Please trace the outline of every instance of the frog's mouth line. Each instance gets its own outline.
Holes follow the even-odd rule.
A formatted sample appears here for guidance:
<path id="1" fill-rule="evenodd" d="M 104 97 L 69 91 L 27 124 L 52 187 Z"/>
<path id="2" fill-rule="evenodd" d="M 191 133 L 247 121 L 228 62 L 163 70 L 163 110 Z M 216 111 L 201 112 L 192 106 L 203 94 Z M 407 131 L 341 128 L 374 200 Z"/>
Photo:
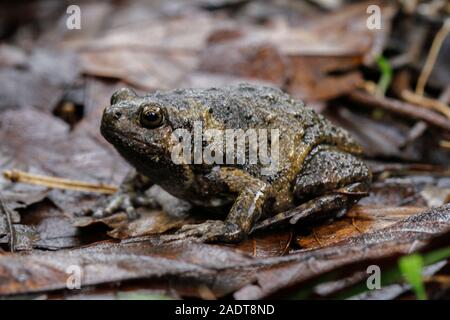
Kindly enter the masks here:
<path id="1" fill-rule="evenodd" d="M 136 138 L 137 137 L 130 136 L 124 137 L 126 136 L 116 133 L 118 132 L 110 131 L 108 130 L 104 135 L 105 139 L 109 141 L 110 143 L 114 145 L 118 144 L 124 147 L 129 148 L 130 146 L 130 139 L 134 144 L 133 148 L 139 148 L 139 152 L 143 153 L 144 154 L 149 153 L 149 152 L 151 148 L 149 148 L 148 144 L 147 144 L 141 140 Z"/>

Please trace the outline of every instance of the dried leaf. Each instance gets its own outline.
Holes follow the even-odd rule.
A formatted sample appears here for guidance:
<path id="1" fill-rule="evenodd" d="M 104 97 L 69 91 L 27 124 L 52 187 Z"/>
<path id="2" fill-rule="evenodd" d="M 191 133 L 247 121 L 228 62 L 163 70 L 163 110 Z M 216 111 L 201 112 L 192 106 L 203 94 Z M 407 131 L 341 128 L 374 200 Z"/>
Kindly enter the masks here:
<path id="1" fill-rule="evenodd" d="M 365 206 L 356 205 L 342 218 L 313 228 L 307 236 L 298 236 L 297 241 L 301 248 L 308 249 L 315 249 L 325 247 L 336 244 L 343 240 L 385 228 L 411 215 L 424 211 L 427 208 L 421 207 L 399 207 Z"/>
<path id="2" fill-rule="evenodd" d="M 433 238 L 450 230 L 450 205 L 446 205 L 411 216 L 388 227 L 369 233 L 350 238 L 325 248 L 302 252 L 285 257 L 284 263 L 274 264 L 266 270 L 256 274 L 257 285 L 253 284 L 238 291 L 233 296 L 238 299 L 260 299 L 274 294 L 284 288 L 298 286 L 303 282 L 311 278 L 330 271 L 339 269 L 351 263 L 362 262 L 368 260 L 372 260 L 414 252 L 422 248 Z"/>

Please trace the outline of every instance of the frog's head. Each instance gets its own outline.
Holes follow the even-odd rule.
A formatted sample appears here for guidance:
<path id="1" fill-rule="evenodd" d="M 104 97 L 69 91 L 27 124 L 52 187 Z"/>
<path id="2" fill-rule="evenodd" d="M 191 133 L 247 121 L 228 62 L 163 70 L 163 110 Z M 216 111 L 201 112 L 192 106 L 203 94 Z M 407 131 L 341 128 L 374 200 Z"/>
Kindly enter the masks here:
<path id="1" fill-rule="evenodd" d="M 131 89 L 123 88 L 114 93 L 111 98 L 111 105 L 105 108 L 101 123 L 101 133 L 120 153 L 125 158 L 137 168 L 146 169 L 162 167 L 170 160 L 170 150 L 173 143 L 171 136 L 173 129 L 170 120 L 169 111 L 163 101 L 159 101 L 156 96 L 149 96 L 139 97 Z"/>

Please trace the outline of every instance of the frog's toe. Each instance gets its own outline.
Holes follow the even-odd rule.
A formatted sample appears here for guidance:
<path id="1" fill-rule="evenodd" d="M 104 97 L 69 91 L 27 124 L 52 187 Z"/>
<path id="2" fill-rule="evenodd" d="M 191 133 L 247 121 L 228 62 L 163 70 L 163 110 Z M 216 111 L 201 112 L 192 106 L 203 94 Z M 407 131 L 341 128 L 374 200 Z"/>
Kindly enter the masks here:
<path id="1" fill-rule="evenodd" d="M 202 235 L 200 239 L 201 242 L 219 242 L 217 241 L 228 243 L 236 243 L 241 241 L 244 239 L 245 235 L 240 229 L 231 229 L 227 227 L 226 227 L 224 231 L 211 230 Z"/>
<path id="2" fill-rule="evenodd" d="M 243 240 L 244 234 L 240 228 L 236 225 L 219 220 L 208 220 L 203 223 L 199 224 L 184 225 L 175 235 L 181 235 L 185 238 L 196 238 L 197 241 L 202 242 L 214 242 L 218 241 L 227 242 L 237 242 Z"/>
<path id="3" fill-rule="evenodd" d="M 177 234 L 186 233 L 194 234 L 197 233 L 201 235 L 202 234 L 207 232 L 212 228 L 216 228 L 214 229 L 220 228 L 220 225 L 224 223 L 223 222 L 218 220 L 208 220 L 203 223 L 199 224 L 187 224 L 182 226 L 177 232 Z"/>
<path id="4" fill-rule="evenodd" d="M 92 215 L 93 211 L 92 208 L 81 208 L 83 209 L 79 209 L 73 212 L 73 215 L 76 217 L 83 217 L 87 216 Z"/>
<path id="5" fill-rule="evenodd" d="M 130 219 L 135 219 L 139 216 L 133 204 L 129 195 L 125 193 L 119 192 L 109 197 L 105 200 L 100 202 L 92 209 L 91 208 L 92 217 L 99 219 L 105 217 L 110 216 L 118 212 L 126 212 Z"/>
<path id="6" fill-rule="evenodd" d="M 164 235 L 163 234 L 160 238 L 161 243 L 169 243 L 183 240 L 187 240 L 197 242 L 201 242 L 201 238 L 197 230 L 194 229 L 189 231 L 183 232 L 178 232 L 174 234 Z"/>
<path id="7" fill-rule="evenodd" d="M 160 240 L 164 243 L 173 242 L 181 240 L 187 240 L 195 242 L 215 242 L 219 241 L 224 242 L 238 242 L 242 240 L 245 235 L 236 225 L 219 220 L 208 220 L 200 224 L 189 224 L 182 227 L 174 234 L 161 236 Z"/>

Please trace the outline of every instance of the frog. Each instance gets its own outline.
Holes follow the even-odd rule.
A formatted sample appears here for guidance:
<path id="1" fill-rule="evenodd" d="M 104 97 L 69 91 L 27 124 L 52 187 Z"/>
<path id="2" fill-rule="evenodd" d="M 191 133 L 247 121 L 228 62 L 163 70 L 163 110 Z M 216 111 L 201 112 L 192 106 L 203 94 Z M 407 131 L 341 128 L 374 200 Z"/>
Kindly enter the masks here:
<path id="1" fill-rule="evenodd" d="M 312 221 L 340 217 L 361 198 L 367 195 L 371 181 L 371 171 L 362 159 L 363 150 L 347 131 L 335 125 L 301 101 L 275 87 L 245 83 L 220 87 L 165 90 L 141 95 L 128 88 L 122 88 L 113 93 L 110 103 L 103 111 L 100 128 L 101 134 L 133 168 L 116 193 L 90 212 L 96 217 L 102 217 L 124 210 L 132 220 L 138 216 L 136 209 L 140 206 L 161 206 L 168 214 L 179 215 L 206 214 L 207 219 L 201 223 L 187 224 L 171 234 L 161 235 L 168 241 L 188 239 L 192 241 L 234 243 L 242 241 L 258 230 L 282 224 L 297 224 L 301 221 Z M 264 170 L 274 163 L 275 151 L 263 161 L 209 161 L 174 161 L 174 148 L 182 140 L 173 133 L 178 131 L 191 132 L 199 122 L 204 130 L 211 129 L 221 132 L 228 130 L 267 130 L 279 134 L 267 139 L 268 144 L 277 144 L 277 161 L 271 170 Z M 206 139 L 200 144 L 204 147 Z"/>

